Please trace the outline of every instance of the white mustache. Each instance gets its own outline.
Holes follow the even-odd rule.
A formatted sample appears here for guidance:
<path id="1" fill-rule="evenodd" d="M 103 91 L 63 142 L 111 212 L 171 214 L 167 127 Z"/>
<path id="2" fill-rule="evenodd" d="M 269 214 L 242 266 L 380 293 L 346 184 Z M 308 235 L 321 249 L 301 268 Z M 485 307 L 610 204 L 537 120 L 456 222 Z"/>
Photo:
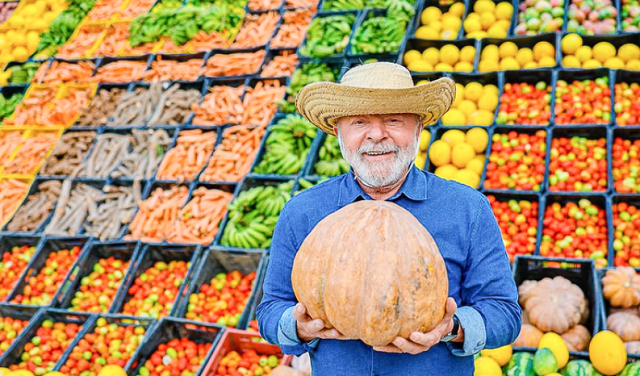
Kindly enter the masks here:
<path id="1" fill-rule="evenodd" d="M 370 144 L 368 145 L 364 145 L 359 148 L 358 151 L 359 154 L 370 153 L 380 153 L 399 152 L 400 148 L 396 145 Z"/>

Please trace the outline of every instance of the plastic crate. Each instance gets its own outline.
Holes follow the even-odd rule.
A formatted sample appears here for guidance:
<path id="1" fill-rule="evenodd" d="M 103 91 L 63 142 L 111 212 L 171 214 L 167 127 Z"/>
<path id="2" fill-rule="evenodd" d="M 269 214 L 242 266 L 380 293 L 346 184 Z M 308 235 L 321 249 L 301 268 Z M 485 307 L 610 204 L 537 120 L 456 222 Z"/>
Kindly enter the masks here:
<path id="1" fill-rule="evenodd" d="M 504 72 L 503 88 L 502 87 L 501 94 L 500 103 L 498 107 L 498 113 L 500 113 L 500 108 L 503 103 L 502 97 L 505 91 L 504 86 L 506 84 L 517 84 L 526 83 L 534 86 L 539 82 L 544 82 L 547 86 L 551 88 L 549 105 L 550 107 L 550 114 L 549 119 L 547 122 L 539 124 L 518 123 L 510 124 L 502 124 L 496 118 L 496 122 L 500 125 L 503 125 L 523 127 L 532 126 L 534 127 L 547 126 L 554 123 L 554 111 L 553 111 L 555 103 L 555 84 L 553 70 L 549 69 L 537 69 L 535 70 L 509 71 Z"/>
<path id="2" fill-rule="evenodd" d="M 496 120 L 499 112 L 499 101 L 502 95 L 504 83 L 504 76 L 495 72 L 490 72 L 488 73 L 473 74 L 469 73 L 451 73 L 449 77 L 455 81 L 455 83 L 465 86 L 472 82 L 477 82 L 484 86 L 487 85 L 493 85 L 497 87 L 499 91 L 497 96 L 498 98 L 498 104 L 495 109 L 493 118 L 492 125 L 496 124 Z M 456 124 L 456 126 L 461 126 L 470 125 L 472 124 Z M 441 119 L 437 123 L 444 126 Z"/>
<path id="3" fill-rule="evenodd" d="M 34 317 L 35 317 L 40 310 L 32 307 L 28 307 L 4 304 L 0 304 L 0 317 L 5 317 L 10 318 L 15 320 L 28 321 L 27 325 L 19 332 L 16 331 L 16 336 L 13 340 L 9 340 L 9 342 L 5 342 L 6 339 L 1 342 L 8 344 L 6 351 L 2 351 L 0 348 L 0 361 L 2 361 L 11 348 L 12 345 L 19 340 L 22 333 L 26 331 Z"/>
<path id="4" fill-rule="evenodd" d="M 513 6 L 513 10 L 511 18 L 509 27 L 507 29 L 507 36 L 513 36 L 513 30 L 517 21 L 517 6 L 513 0 L 494 0 L 493 3 L 498 4 L 504 2 L 509 3 Z M 462 18 L 463 21 L 466 20 L 469 15 L 474 12 L 474 7 L 477 0 L 468 0 L 464 3 L 466 4 L 464 14 Z M 462 30 L 461 37 L 467 38 L 466 33 L 463 26 L 461 26 Z"/>
<path id="5" fill-rule="evenodd" d="M 611 234 L 608 238 L 609 264 L 609 268 L 617 267 L 616 262 L 616 251 L 614 248 L 614 242 L 616 239 L 615 234 L 616 228 L 614 222 L 615 215 L 613 206 L 622 203 L 635 206 L 636 208 L 640 209 L 640 195 L 628 195 L 614 194 L 610 197 L 611 209 L 609 212 L 608 223 L 608 233 Z"/>
<path id="6" fill-rule="evenodd" d="M 481 40 L 480 47 L 478 51 L 478 59 L 481 56 L 482 52 L 487 45 L 494 45 L 498 47 L 503 43 L 508 42 L 514 42 L 518 48 L 528 48 L 533 49 L 536 44 L 540 42 L 547 42 L 553 45 L 555 54 L 556 64 L 552 67 L 542 67 L 527 69 L 525 71 L 534 70 L 543 70 L 557 67 L 560 60 L 558 57 L 560 53 L 560 43 L 558 40 L 558 35 L 555 33 L 549 33 L 545 34 L 541 34 L 536 36 L 522 36 L 511 38 L 486 38 Z M 516 71 L 519 71 L 525 70 L 521 68 Z M 480 63 L 480 58 L 477 62 Z M 516 12 L 514 9 L 514 15 Z"/>
<path id="7" fill-rule="evenodd" d="M 622 125 L 618 119 L 615 110 L 616 98 L 616 94 L 615 85 L 623 83 L 634 84 L 632 83 L 640 84 L 640 72 L 636 71 L 622 70 L 618 70 L 614 72 L 615 77 L 614 84 L 612 92 L 613 99 L 612 100 L 612 107 L 614 107 L 613 117 L 614 125 L 617 127 L 622 127 L 626 128 L 635 129 L 636 131 L 640 129 L 640 119 L 637 119 L 629 124 Z"/>
<path id="8" fill-rule="evenodd" d="M 22 280 L 27 271 L 36 258 L 37 259 L 42 246 L 43 238 L 36 236 L 28 236 L 8 234 L 0 236 L 0 251 L 2 259 L 5 254 L 11 252 L 14 247 L 19 247 L 26 246 L 35 248 L 34 252 L 24 269 L 19 272 L 19 276 L 15 281 L 11 290 L 7 296 L 0 299 L 0 302 L 5 302 L 7 299 L 13 292 L 16 288 L 20 280 Z"/>
<path id="9" fill-rule="evenodd" d="M 246 324 L 248 317 L 250 308 L 263 273 L 263 266 L 265 262 L 265 253 L 261 251 L 241 251 L 229 250 L 218 247 L 212 247 L 204 253 L 195 272 L 187 283 L 180 300 L 179 307 L 176 312 L 176 316 L 185 318 L 189 307 L 189 300 L 192 294 L 196 294 L 200 292 L 202 285 L 210 284 L 217 274 L 222 273 L 229 273 L 237 270 L 245 276 L 251 273 L 256 273 L 250 293 L 249 293 L 247 302 L 237 323 L 235 326 L 241 328 Z M 195 318 L 194 322 L 205 322 Z"/>
<path id="10" fill-rule="evenodd" d="M 610 169 L 608 177 L 608 182 L 611 192 L 615 194 L 618 193 L 628 195 L 640 195 L 640 191 L 635 191 L 631 188 L 627 191 L 621 187 L 616 187 L 613 172 L 615 159 L 614 161 L 613 151 L 615 143 L 615 140 L 619 138 L 626 141 L 627 140 L 633 143 L 640 139 L 640 134 L 639 129 L 632 127 L 618 127 L 612 130 L 609 130 L 609 139 L 611 147 L 608 151 L 609 165 Z M 620 161 L 624 166 L 630 167 L 630 163 Z M 636 178 L 636 184 L 638 184 L 638 178 Z"/>
<path id="11" fill-rule="evenodd" d="M 136 355 L 131 361 L 128 368 L 130 376 L 134 376 L 139 375 L 139 370 L 152 355 L 160 344 L 166 343 L 173 339 L 179 339 L 186 338 L 198 344 L 210 344 L 211 346 L 206 355 L 198 370 L 193 376 L 198 376 L 203 375 L 202 371 L 219 341 L 224 328 L 218 325 L 197 323 L 197 325 L 190 321 L 174 318 L 163 318 L 146 337 L 144 345 L 140 347 Z"/>
<path id="12" fill-rule="evenodd" d="M 301 61 L 320 60 L 324 62 L 331 61 L 342 60 L 346 54 L 350 47 L 350 43 L 347 44 L 343 50 L 338 53 L 333 54 L 329 56 L 324 56 L 320 58 L 315 58 L 310 55 L 306 55 L 300 51 L 307 46 L 308 34 L 307 31 L 303 40 L 298 49 L 298 56 Z M 354 11 L 342 11 L 327 13 L 328 14 L 319 13 L 315 16 L 309 26 L 313 25 L 316 19 L 329 17 L 349 15 L 354 15 L 354 22 L 350 25 L 351 29 L 351 33 L 349 35 L 349 42 L 353 36 L 354 32 L 354 27 L 357 23 L 361 15 L 361 12 L 357 10 Z"/>
<path id="13" fill-rule="evenodd" d="M 556 87 L 554 88 L 557 92 L 558 81 L 562 80 L 566 82 L 570 85 L 576 80 L 578 81 L 589 80 L 594 80 L 598 78 L 607 78 L 609 81 L 609 88 L 612 88 L 612 83 L 616 81 L 612 75 L 612 71 L 606 68 L 597 68 L 599 69 L 583 70 L 555 70 L 555 83 Z M 614 104 L 614 94 L 612 89 L 611 92 L 610 100 L 611 102 L 610 117 L 609 121 L 598 123 L 585 124 L 585 122 L 564 124 L 558 124 L 558 115 L 557 111 L 558 101 L 555 102 L 553 115 L 554 117 L 554 124 L 559 127 L 574 125 L 578 125 L 582 127 L 597 126 L 606 126 L 611 125 L 615 116 L 613 102 Z"/>
<path id="14" fill-rule="evenodd" d="M 450 44 L 456 46 L 460 50 L 467 46 L 473 46 L 476 50 L 476 55 L 473 63 L 474 73 L 477 69 L 477 65 L 479 60 L 480 43 L 478 40 L 469 38 L 454 40 L 426 40 L 414 38 L 409 38 L 405 44 L 398 57 L 397 63 L 406 66 L 404 63 L 404 56 L 407 51 L 412 50 L 416 50 L 422 54 L 427 48 L 435 48 L 439 50 L 446 45 Z M 411 71 L 412 76 L 417 75 L 423 75 L 429 73 L 442 73 L 444 72 L 436 71 L 434 66 L 434 71 Z M 453 71 L 445 73 L 454 73 Z"/>
<path id="15" fill-rule="evenodd" d="M 11 220 L 6 223 L 2 228 L 2 234 L 21 235 L 30 236 L 34 236 L 42 232 L 50 219 L 52 214 L 55 209 L 55 201 L 53 206 L 49 212 L 37 225 L 34 231 L 26 231 L 12 232 L 8 231 L 8 226 L 15 218 L 15 214 L 11 216 Z M 55 180 L 61 181 L 58 179 L 46 179 L 38 178 L 31 185 L 26 195 L 24 200 L 21 204 L 16 210 L 16 212 L 34 195 L 40 192 L 39 185 L 48 181 Z M 57 202 L 57 196 L 56 199 Z"/>
<path id="16" fill-rule="evenodd" d="M 413 29 L 406 34 L 413 38 L 416 38 L 415 33 L 420 26 L 424 26 L 421 21 L 421 16 L 424 10 L 432 6 L 439 8 L 443 15 L 448 12 L 452 5 L 456 3 L 464 4 L 464 11 L 460 18 L 462 22 L 464 19 L 464 15 L 466 12 L 468 6 L 467 1 L 453 1 L 431 0 L 427 0 L 423 2 L 417 2 L 419 6 L 414 19 Z M 462 23 L 461 24 L 459 30 L 451 40 L 463 39 L 464 29 Z"/>
<path id="17" fill-rule="evenodd" d="M 110 92 L 113 90 L 119 89 L 125 94 L 130 84 L 128 83 L 100 83 L 97 88 L 96 94 L 89 103 L 87 107 L 83 111 L 71 128 L 71 130 L 88 130 L 101 131 L 109 122 L 114 115 L 109 115 L 105 121 L 99 124 L 83 125 L 79 125 L 78 122 L 80 118 L 91 106 L 92 102 L 95 98 L 100 96 L 100 92 L 105 91 Z M 120 100 L 123 98 L 121 96 Z"/>
<path id="18" fill-rule="evenodd" d="M 298 65 L 298 62 L 295 48 L 284 48 L 272 49 L 270 48 L 267 52 L 263 61 L 263 63 L 259 73 L 260 78 L 277 78 L 284 77 L 288 78 L 292 75 Z M 285 55 L 285 54 L 289 56 L 295 56 L 296 62 L 292 72 L 288 75 L 269 76 L 265 76 L 264 73 L 265 68 L 268 67 L 271 62 L 277 57 L 281 57 Z"/>

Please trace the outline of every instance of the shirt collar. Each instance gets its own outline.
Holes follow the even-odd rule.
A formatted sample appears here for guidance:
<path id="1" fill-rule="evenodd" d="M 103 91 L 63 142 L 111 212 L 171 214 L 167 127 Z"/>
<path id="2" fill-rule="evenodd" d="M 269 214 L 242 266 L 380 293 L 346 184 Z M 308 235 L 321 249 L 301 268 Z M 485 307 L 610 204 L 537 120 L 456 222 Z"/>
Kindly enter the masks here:
<path id="1" fill-rule="evenodd" d="M 396 194 L 386 200 L 392 201 L 403 195 L 408 198 L 415 201 L 422 201 L 427 199 L 427 179 L 425 174 L 412 164 L 409 174 Z M 344 176 L 339 188 L 338 205 L 342 207 L 354 202 L 359 198 L 368 199 L 372 198 L 364 192 L 356 180 L 351 168 L 350 171 Z"/>

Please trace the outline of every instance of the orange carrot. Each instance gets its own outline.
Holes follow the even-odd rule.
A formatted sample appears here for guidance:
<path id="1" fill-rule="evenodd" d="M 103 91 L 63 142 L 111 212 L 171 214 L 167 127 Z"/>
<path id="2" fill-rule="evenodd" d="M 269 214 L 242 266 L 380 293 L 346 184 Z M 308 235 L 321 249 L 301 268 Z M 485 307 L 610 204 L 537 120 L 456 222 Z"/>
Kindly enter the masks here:
<path id="1" fill-rule="evenodd" d="M 317 7 L 319 3 L 319 0 L 286 0 L 285 5 L 285 9 L 290 8 L 302 8 L 313 7 Z"/>
<path id="2" fill-rule="evenodd" d="M 296 48 L 302 43 L 307 29 L 311 22 L 316 12 L 315 6 L 314 8 L 302 9 L 297 9 L 293 11 L 288 11 L 284 13 L 283 20 L 276 35 L 269 45 L 273 48 Z"/>
<path id="3" fill-rule="evenodd" d="M 97 71 L 94 77 L 90 78 L 92 82 L 108 82 L 115 83 L 135 81 L 139 80 L 144 77 L 146 66 L 146 62 L 142 61 L 119 60 L 100 67 Z"/>
<path id="4" fill-rule="evenodd" d="M 5 161 L 7 161 L 11 155 L 16 149 L 20 144 L 22 140 L 22 133 L 18 131 L 12 131 L 8 132 L 0 132 L 0 165 L 4 165 Z"/>
<path id="5" fill-rule="evenodd" d="M 43 132 L 24 141 L 14 160 L 6 163 L 4 173 L 27 174 L 33 174 L 47 156 L 47 154 L 55 145 L 58 140 L 58 136 L 56 133 L 48 132 Z"/>
<path id="6" fill-rule="evenodd" d="M 295 52 L 284 51 L 281 55 L 274 56 L 272 60 L 262 69 L 261 77 L 283 77 L 281 76 L 289 77 L 293 74 L 298 64 L 298 60 L 297 56 Z"/>
<path id="7" fill-rule="evenodd" d="M 115 23 L 109 26 L 107 30 L 106 35 L 96 52 L 97 55 L 108 56 L 116 56 L 117 52 L 119 51 L 128 44 L 129 28 L 129 23 L 120 22 L 122 23 Z"/>
<path id="8" fill-rule="evenodd" d="M 89 61 L 81 61 L 77 64 L 58 61 L 53 61 L 52 65 L 43 80 L 44 83 L 78 82 L 85 82 L 89 81 L 95 66 L 93 62 Z"/>
<path id="9" fill-rule="evenodd" d="M 278 12 L 273 11 L 259 15 L 247 15 L 245 18 L 244 23 L 237 36 L 235 42 L 230 46 L 233 48 L 250 48 L 262 46 L 266 44 L 272 36 L 280 19 L 280 16 Z"/>
<path id="10" fill-rule="evenodd" d="M 201 75 L 211 77 L 228 76 L 245 75 L 254 74 L 258 72 L 266 51 L 262 49 L 255 52 L 224 54 L 215 54 L 207 60 L 205 67 L 203 67 Z"/>
<path id="11" fill-rule="evenodd" d="M 92 48 L 92 47 L 100 37 L 105 30 L 105 26 L 95 25 L 89 25 L 81 28 L 75 37 L 64 44 L 57 53 L 56 56 L 62 58 L 76 59 L 83 58 L 85 53 Z"/>
<path id="12" fill-rule="evenodd" d="M 148 12 L 155 3 L 155 0 L 131 0 L 125 9 L 125 10 L 116 12 L 119 16 L 119 18 L 125 20 L 132 19 L 136 17 L 141 14 Z"/>
<path id="13" fill-rule="evenodd" d="M 129 240 L 134 239 L 146 242 L 160 242 L 164 240 L 167 234 L 173 231 L 176 219 L 179 211 L 183 206 L 188 197 L 188 190 L 187 186 L 181 185 L 174 185 L 167 189 L 157 188 L 153 191 L 150 197 L 143 201 L 139 205 L 139 210 L 130 224 L 128 230 L 129 234 L 124 237 L 125 240 Z"/>
<path id="14" fill-rule="evenodd" d="M 286 91 L 286 86 L 282 85 L 276 80 L 272 81 L 259 81 L 255 88 L 247 88 L 243 102 L 245 110 L 244 109 L 242 124 L 251 125 L 255 125 L 268 124 L 274 116 L 278 106 L 275 102 L 283 99 Z"/>
<path id="15" fill-rule="evenodd" d="M 200 187 L 193 191 L 191 200 L 185 207 L 180 210 L 177 220 L 173 229 L 167 236 L 168 241 L 174 243 L 198 243 L 202 245 L 206 245 L 211 244 L 218 231 L 220 223 L 226 214 L 227 210 L 227 206 L 232 200 L 234 194 L 217 189 L 208 189 L 204 187 Z"/>
<path id="16" fill-rule="evenodd" d="M 250 0 L 248 4 L 248 9 L 251 11 L 262 11 L 275 10 L 279 8 L 282 4 L 282 0 Z"/>
<path id="17" fill-rule="evenodd" d="M 147 71 L 143 74 L 143 79 L 147 81 L 169 81 L 176 80 L 195 81 L 198 77 L 200 69 L 203 63 L 203 59 L 192 59 L 182 62 L 171 60 L 163 60 L 161 55 L 157 55 L 156 60 L 151 63 L 151 69 Z"/>
<path id="18" fill-rule="evenodd" d="M 29 183 L 15 179 L 6 179 L 0 181 L 0 225 L 4 225 L 11 217 L 15 209 L 19 206 L 29 187 Z"/>
<path id="19" fill-rule="evenodd" d="M 249 171 L 254 160 L 259 150 L 261 141 L 265 133 L 266 126 L 265 124 L 255 127 L 241 125 L 231 127 L 225 130 L 223 140 L 214 152 L 205 170 L 198 179 L 201 181 L 213 181 L 236 182 L 241 181 Z"/>
<path id="20" fill-rule="evenodd" d="M 95 4 L 91 10 L 86 17 L 90 20 L 95 21 L 106 20 L 110 18 L 113 14 L 117 13 L 124 0 L 98 0 Z"/>
<path id="21" fill-rule="evenodd" d="M 15 117 L 12 119 L 4 119 L 4 125 L 30 125 L 41 126 L 45 124 L 42 118 L 48 104 L 52 102 L 58 90 L 57 84 L 44 87 L 39 87 L 30 91 L 23 101 L 19 104 L 14 112 Z"/>
<path id="22" fill-rule="evenodd" d="M 83 109 L 88 106 L 91 98 L 91 88 L 70 88 L 69 92 L 65 98 L 57 99 L 53 100 L 50 107 L 45 108 L 42 115 L 42 121 L 43 125 L 55 125 L 70 126 L 75 120 L 75 118 L 81 114 Z"/>
<path id="23" fill-rule="evenodd" d="M 191 109 L 195 112 L 195 116 L 192 122 L 195 125 L 208 125 L 219 126 L 227 124 L 239 124 L 242 119 L 242 114 L 244 111 L 244 107 L 240 98 L 244 91 L 244 86 L 235 87 L 225 86 L 214 86 L 209 89 L 210 93 L 205 96 L 201 105 L 193 104 Z"/>
<path id="24" fill-rule="evenodd" d="M 170 180 L 177 180 L 181 181 L 194 179 L 199 172 L 203 169 L 214 147 L 217 136 L 215 131 L 204 132 L 200 129 L 194 129 L 181 131 L 177 140 L 177 145 L 166 153 L 159 167 L 157 175 L 157 179 Z"/>

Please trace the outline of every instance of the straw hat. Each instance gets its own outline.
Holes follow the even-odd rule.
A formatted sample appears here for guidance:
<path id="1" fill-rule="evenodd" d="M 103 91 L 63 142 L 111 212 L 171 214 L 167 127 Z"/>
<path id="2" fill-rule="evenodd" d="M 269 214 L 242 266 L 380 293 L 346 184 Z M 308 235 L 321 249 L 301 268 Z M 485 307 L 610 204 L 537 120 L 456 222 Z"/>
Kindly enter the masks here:
<path id="1" fill-rule="evenodd" d="M 455 97 L 455 82 L 449 78 L 443 78 L 415 87 L 410 73 L 404 66 L 387 62 L 377 62 L 361 65 L 350 69 L 342 78 L 340 84 L 328 82 L 319 82 L 308 84 L 299 91 L 296 100 L 297 110 L 312 123 L 328 134 L 335 134 L 334 128 L 339 118 L 349 116 L 372 114 L 412 113 L 420 115 L 423 124 L 430 124 L 436 121 L 450 109 Z"/>

